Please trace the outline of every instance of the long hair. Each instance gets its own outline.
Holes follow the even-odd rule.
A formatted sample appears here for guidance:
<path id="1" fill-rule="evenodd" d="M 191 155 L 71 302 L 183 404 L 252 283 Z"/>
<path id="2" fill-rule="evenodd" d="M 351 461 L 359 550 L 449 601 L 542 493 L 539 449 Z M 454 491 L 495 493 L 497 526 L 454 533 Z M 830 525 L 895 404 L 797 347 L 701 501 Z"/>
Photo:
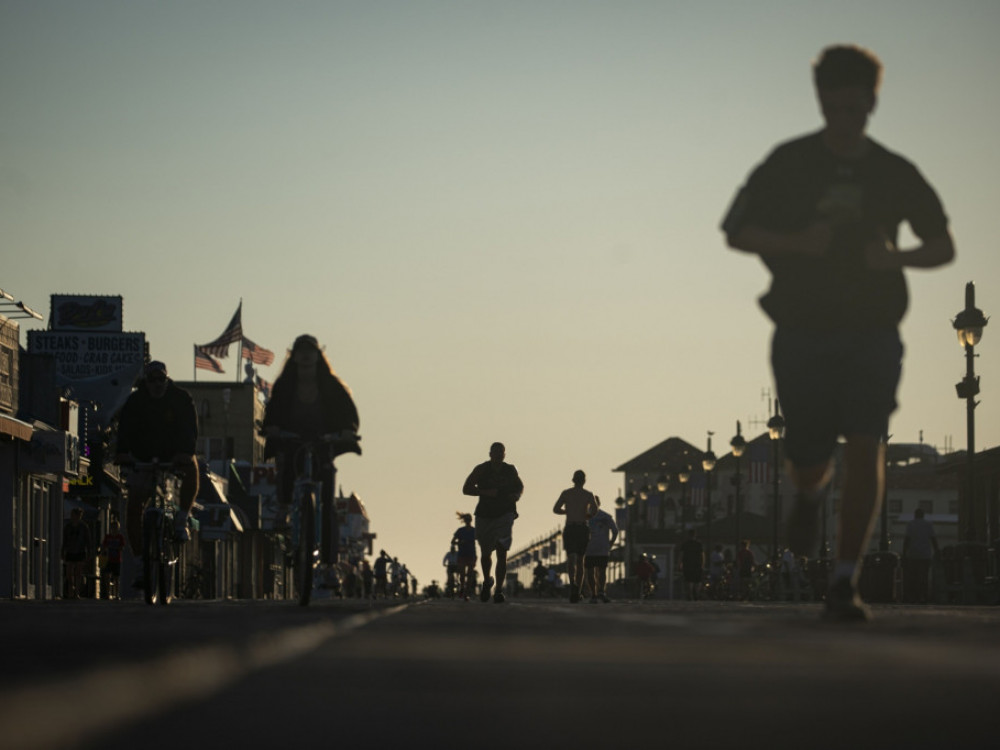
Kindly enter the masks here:
<path id="1" fill-rule="evenodd" d="M 294 354 L 297 348 L 304 346 L 311 346 L 316 349 L 317 353 L 316 371 L 317 379 L 321 381 L 328 378 L 339 379 L 322 349 L 318 347 L 313 337 L 304 335 L 297 338 L 292 347 L 287 350 L 286 358 L 281 371 L 274 383 L 274 387 L 286 381 L 294 381 L 298 376 L 298 365 L 295 361 Z"/>
<path id="2" fill-rule="evenodd" d="M 459 519 L 464 523 L 471 524 L 472 520 L 472 514 L 466 513 L 460 511 L 456 513 L 456 514 Z"/>

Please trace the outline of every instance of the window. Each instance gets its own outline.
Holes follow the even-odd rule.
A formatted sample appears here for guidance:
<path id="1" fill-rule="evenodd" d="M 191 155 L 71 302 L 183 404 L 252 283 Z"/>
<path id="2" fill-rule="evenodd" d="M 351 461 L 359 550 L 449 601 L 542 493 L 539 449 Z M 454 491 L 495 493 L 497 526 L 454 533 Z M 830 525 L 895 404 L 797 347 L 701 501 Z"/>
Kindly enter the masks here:
<path id="1" fill-rule="evenodd" d="M 898 514 L 902 512 L 902 501 L 898 499 L 890 499 L 888 502 L 888 512 Z"/>

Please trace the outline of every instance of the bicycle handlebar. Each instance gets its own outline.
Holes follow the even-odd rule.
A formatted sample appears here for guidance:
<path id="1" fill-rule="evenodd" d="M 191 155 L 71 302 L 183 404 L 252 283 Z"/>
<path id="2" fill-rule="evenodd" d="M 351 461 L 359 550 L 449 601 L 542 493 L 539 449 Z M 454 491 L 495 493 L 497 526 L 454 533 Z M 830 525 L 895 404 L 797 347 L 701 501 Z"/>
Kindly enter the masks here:
<path id="1" fill-rule="evenodd" d="M 282 441 L 305 443 L 320 443 L 333 446 L 340 453 L 354 452 L 361 456 L 361 449 L 359 442 L 362 437 L 349 428 L 338 432 L 312 437 L 307 437 L 291 431 L 283 430 L 278 431 L 277 438 Z"/>

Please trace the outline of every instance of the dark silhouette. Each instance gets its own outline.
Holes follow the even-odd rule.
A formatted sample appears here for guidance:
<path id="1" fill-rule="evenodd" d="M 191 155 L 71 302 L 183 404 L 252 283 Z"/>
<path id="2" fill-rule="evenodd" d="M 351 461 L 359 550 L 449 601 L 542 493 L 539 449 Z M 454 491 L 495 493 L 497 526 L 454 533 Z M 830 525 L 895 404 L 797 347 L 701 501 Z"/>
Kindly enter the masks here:
<path id="1" fill-rule="evenodd" d="M 489 600 L 491 589 L 495 582 L 496 588 L 493 598 L 495 603 L 504 603 L 503 585 L 506 575 L 507 557 L 512 541 L 512 526 L 517 515 L 516 504 L 523 492 L 523 484 L 514 466 L 505 462 L 505 446 L 496 441 L 490 448 L 490 460 L 476 466 L 467 478 L 463 486 L 463 494 L 479 497 L 475 512 L 476 537 L 480 545 L 483 580 L 480 598 L 484 602 Z M 491 577 L 494 552 L 496 555 L 496 579 Z"/>
<path id="2" fill-rule="evenodd" d="M 902 349 L 897 327 L 908 305 L 903 268 L 932 268 L 952 261 L 954 249 L 941 201 L 913 164 L 866 136 L 866 126 L 875 108 L 882 65 L 872 52 L 851 45 L 826 48 L 812 69 L 824 125 L 820 131 L 781 144 L 751 174 L 731 205 L 722 225 L 730 247 L 759 255 L 772 273 L 772 285 L 760 304 L 776 325 L 771 352 L 774 375 L 787 426 L 785 448 L 798 492 L 787 524 L 788 543 L 797 555 L 814 555 L 820 516 L 832 470 L 832 455 L 839 436 L 845 437 L 844 464 L 845 472 L 836 563 L 824 613 L 829 619 L 864 620 L 870 615 L 856 592 L 859 570 L 881 499 L 884 476 L 884 442 L 901 369 Z M 898 229 L 905 220 L 922 244 L 904 251 L 897 246 Z"/>
<path id="3" fill-rule="evenodd" d="M 553 513 L 567 516 L 563 533 L 563 543 L 567 558 L 567 565 L 570 582 L 570 602 L 575 603 L 580 600 L 583 581 L 584 559 L 590 539 L 590 531 L 587 520 L 598 508 L 593 494 L 583 488 L 587 479 L 583 470 L 577 470 L 572 477 L 573 487 L 563 491 L 553 507 Z"/>
<path id="4" fill-rule="evenodd" d="M 607 571 L 610 555 L 610 551 L 619 533 L 617 525 L 611 515 L 601 509 L 599 498 L 595 496 L 596 507 L 588 522 L 590 533 L 590 541 L 587 548 L 584 563 L 587 579 L 591 593 L 591 603 L 596 603 L 599 599 L 605 603 L 611 602 L 606 593 L 607 579 Z"/>
<path id="5" fill-rule="evenodd" d="M 680 561 L 686 600 L 698 600 L 703 578 L 705 558 L 703 545 L 697 537 L 695 530 L 690 529 L 686 540 L 680 546 Z"/>
<path id="6" fill-rule="evenodd" d="M 280 374 L 273 385 L 263 421 L 263 428 L 266 436 L 265 457 L 275 457 L 278 474 L 278 488 L 280 507 L 277 523 L 279 527 L 287 525 L 288 507 L 292 500 L 295 478 L 299 468 L 295 466 L 296 445 L 280 439 L 281 431 L 292 432 L 308 440 L 343 432 L 356 433 L 359 426 L 359 416 L 350 391 L 331 368 L 315 337 L 304 333 L 296 338 Z M 313 477 L 322 483 L 322 518 L 332 518 L 335 471 L 333 463 L 335 449 L 330 444 L 317 444 Z M 324 523 L 324 546 L 329 563 L 336 560 L 337 535 L 333 524 Z M 347 450 L 360 453 L 355 445 Z"/>
<path id="7" fill-rule="evenodd" d="M 459 595 L 467 601 L 471 593 L 469 588 L 470 576 L 477 560 L 476 551 L 476 533 L 473 524 L 473 518 L 471 514 L 458 512 L 458 516 L 464 525 L 456 530 L 451 543 L 457 547 L 457 557 L 456 561 L 458 581 L 460 589 Z"/>
<path id="8" fill-rule="evenodd" d="M 143 378 L 138 387 L 129 397 L 120 411 L 118 422 L 116 463 L 127 464 L 132 461 L 149 462 L 154 459 L 173 464 L 173 469 L 180 477 L 179 511 L 175 517 L 175 530 L 180 541 L 188 541 L 187 520 L 199 488 L 199 468 L 195 456 L 198 431 L 197 417 L 193 401 L 189 393 L 174 384 L 168 376 L 164 362 L 154 361 L 146 365 Z M 142 546 L 142 511 L 154 492 L 151 472 L 144 471 L 130 471 L 127 479 L 128 501 L 126 516 L 126 533 L 132 553 L 138 554 Z"/>
<path id="9" fill-rule="evenodd" d="M 927 603 L 929 599 L 929 576 L 932 560 L 940 554 L 933 525 L 927 520 L 923 509 L 919 508 L 914 511 L 914 518 L 907 526 L 902 555 L 904 567 L 904 601 L 915 603 Z"/>

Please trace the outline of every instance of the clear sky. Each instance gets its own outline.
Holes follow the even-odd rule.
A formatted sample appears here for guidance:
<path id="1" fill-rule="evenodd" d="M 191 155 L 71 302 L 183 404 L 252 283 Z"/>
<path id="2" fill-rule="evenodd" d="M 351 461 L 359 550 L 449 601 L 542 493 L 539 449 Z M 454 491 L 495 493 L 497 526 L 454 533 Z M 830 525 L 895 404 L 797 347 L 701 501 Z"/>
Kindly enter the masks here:
<path id="1" fill-rule="evenodd" d="M 702 447 L 709 429 L 721 456 L 736 423 L 767 418 L 769 324 L 754 302 L 769 278 L 757 259 L 726 250 L 717 226 L 737 186 L 775 143 L 820 127 L 808 66 L 826 44 L 849 41 L 873 48 L 886 65 L 882 95 L 870 129 L 873 137 L 916 162 L 937 189 L 951 218 L 958 254 L 951 267 L 910 273 L 911 308 L 902 328 L 907 352 L 892 439 L 965 448 L 965 409 L 953 387 L 964 375 L 964 359 L 951 326 L 971 279 L 985 314 L 1000 314 L 1000 268 L 992 219 L 1000 202 L 996 123 L 1000 121 L 1000 5 L 992 0 L 685 2 L 475 2 L 35 1 L 0 0 L 0 286 L 47 315 L 50 293 L 121 294 L 127 330 L 145 330 L 153 352 L 179 380 L 192 378 L 192 346 L 218 336 L 242 297 L 246 335 L 280 354 L 304 330 L 316 334 L 359 405 L 365 455 L 341 458 L 339 482 L 365 499 L 382 547 L 407 562 L 423 584 L 436 577 L 459 511 L 475 504 L 459 493 L 466 474 L 501 439 L 527 485 L 515 531 L 515 548 L 559 525 L 550 508 L 576 468 L 587 470 L 590 488 L 611 502 L 621 486 L 612 469 L 672 434 Z M 987 328 L 976 365 L 983 387 L 977 418 L 979 448 L 1000 445 L 1000 322 Z M 261 376 L 276 378 L 282 357 Z"/>

